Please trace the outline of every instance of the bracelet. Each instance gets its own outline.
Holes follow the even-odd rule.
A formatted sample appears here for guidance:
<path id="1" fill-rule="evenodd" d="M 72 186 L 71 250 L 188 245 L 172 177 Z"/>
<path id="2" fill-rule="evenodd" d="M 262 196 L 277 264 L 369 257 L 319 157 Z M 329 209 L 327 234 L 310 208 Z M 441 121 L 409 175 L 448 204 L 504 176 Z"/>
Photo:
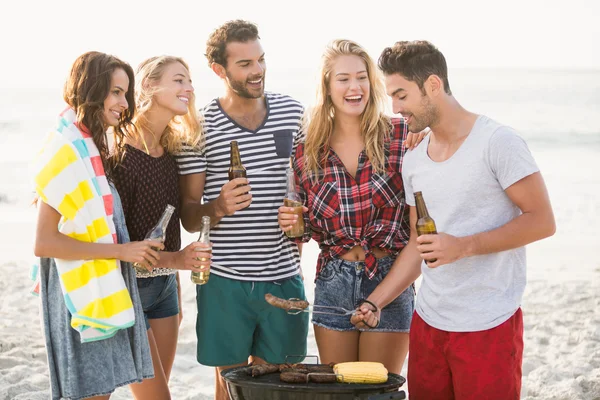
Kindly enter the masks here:
<path id="1" fill-rule="evenodd" d="M 356 308 L 360 307 L 363 303 L 366 303 L 372 306 L 374 309 L 370 310 L 375 313 L 376 312 L 379 310 L 377 306 L 372 302 L 366 299 L 360 299 L 357 303 Z"/>

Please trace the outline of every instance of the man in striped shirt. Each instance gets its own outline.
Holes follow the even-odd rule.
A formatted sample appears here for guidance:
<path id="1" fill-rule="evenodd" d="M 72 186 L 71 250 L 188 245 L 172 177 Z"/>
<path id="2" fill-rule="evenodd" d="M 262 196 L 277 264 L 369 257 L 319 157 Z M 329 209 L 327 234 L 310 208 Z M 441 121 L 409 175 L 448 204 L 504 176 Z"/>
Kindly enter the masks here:
<path id="1" fill-rule="evenodd" d="M 213 252 L 210 279 L 207 284 L 197 287 L 198 316 L 196 325 L 198 341 L 197 358 L 201 364 L 217 367 L 216 400 L 228 399 L 226 386 L 220 376 L 222 370 L 247 363 L 250 355 L 255 362 L 284 363 L 287 355 L 305 355 L 308 329 L 308 314 L 290 315 L 267 304 L 264 299 L 266 292 L 284 298 L 306 298 L 300 271 L 299 248 L 283 234 L 278 225 L 278 208 L 282 205 L 286 187 L 286 173 L 292 152 L 299 140 L 299 129 L 303 111 L 302 105 L 288 96 L 263 91 L 266 65 L 256 25 L 245 21 L 238 20 L 225 23 L 210 35 L 206 54 L 210 67 L 225 83 L 225 94 L 209 103 L 203 110 L 205 145 L 200 153 L 186 147 L 177 157 L 180 176 L 182 201 L 181 219 L 186 231 L 199 231 L 202 215 L 211 216 Z M 230 143 L 233 139 L 238 142 L 242 161 L 247 171 L 247 178 L 228 179 Z"/>

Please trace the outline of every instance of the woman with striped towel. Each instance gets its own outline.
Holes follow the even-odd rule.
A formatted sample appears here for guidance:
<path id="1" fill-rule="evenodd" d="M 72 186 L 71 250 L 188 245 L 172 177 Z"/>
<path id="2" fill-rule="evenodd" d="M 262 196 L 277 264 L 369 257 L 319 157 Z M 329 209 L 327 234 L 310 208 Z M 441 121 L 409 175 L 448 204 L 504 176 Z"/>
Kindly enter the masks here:
<path id="1" fill-rule="evenodd" d="M 133 99 L 134 79 L 132 68 L 126 63 L 113 56 L 98 52 L 89 52 L 80 56 L 73 65 L 63 93 L 67 108 L 59 115 L 57 127 L 48 137 L 34 164 L 34 175 L 39 211 L 35 242 L 35 255 L 41 258 L 39 271 L 41 307 L 48 360 L 52 399 L 108 399 L 115 388 L 153 377 L 154 373 L 134 271 L 130 263 L 137 262 L 147 266 L 159 263 L 159 253 L 151 248 L 163 249 L 163 243 L 148 241 L 130 242 L 119 196 L 111 182 L 114 166 L 109 161 L 109 146 L 106 131 L 112 127 L 116 146 L 122 146 L 124 127 L 131 123 L 135 110 Z M 157 393 L 156 399 L 169 399 L 168 391 L 163 395 Z M 130 385 L 135 397 L 142 398 L 136 392 L 136 385 Z"/>
<path id="2" fill-rule="evenodd" d="M 137 112 L 132 125 L 127 127 L 125 145 L 115 157 L 120 162 L 115 171 L 115 184 L 121 196 L 126 222 L 132 240 L 142 240 L 157 222 L 166 206 L 170 204 L 175 208 L 166 230 L 165 247 L 159 263 L 151 266 L 147 271 L 137 271 L 137 279 L 153 360 L 155 379 L 142 383 L 147 399 L 154 398 L 155 387 L 167 387 L 175 356 L 180 323 L 182 318 L 181 297 L 178 270 L 202 271 L 210 266 L 210 261 L 198 261 L 202 259 L 210 260 L 212 254 L 197 250 L 205 245 L 194 241 L 181 250 L 180 215 L 180 204 L 177 166 L 172 154 L 179 151 L 184 143 L 196 148 L 202 146 L 202 132 L 194 103 L 194 89 L 192 85 L 188 66 L 181 58 L 170 56 L 157 56 L 143 61 L 137 69 L 135 95 Z"/>

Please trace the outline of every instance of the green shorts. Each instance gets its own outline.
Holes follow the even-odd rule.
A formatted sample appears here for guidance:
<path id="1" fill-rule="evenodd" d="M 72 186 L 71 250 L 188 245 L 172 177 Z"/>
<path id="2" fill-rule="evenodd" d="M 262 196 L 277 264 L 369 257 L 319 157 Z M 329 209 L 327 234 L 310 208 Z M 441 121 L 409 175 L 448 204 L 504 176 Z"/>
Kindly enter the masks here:
<path id="1" fill-rule="evenodd" d="M 309 319 L 307 312 L 289 316 L 284 310 L 273 307 L 264 301 L 264 294 L 269 293 L 281 298 L 296 298 L 305 299 L 303 280 L 298 276 L 274 282 L 251 282 L 234 280 L 211 274 L 210 279 L 205 285 L 197 286 L 197 301 L 198 311 L 196 330 L 198 342 L 197 351 L 197 359 L 199 363 L 209 366 L 224 366 L 245 363 L 250 355 L 259 357 L 271 363 L 286 363 L 286 356 L 302 356 L 306 354 Z M 300 362 L 302 358 L 290 357 L 288 362 Z"/>

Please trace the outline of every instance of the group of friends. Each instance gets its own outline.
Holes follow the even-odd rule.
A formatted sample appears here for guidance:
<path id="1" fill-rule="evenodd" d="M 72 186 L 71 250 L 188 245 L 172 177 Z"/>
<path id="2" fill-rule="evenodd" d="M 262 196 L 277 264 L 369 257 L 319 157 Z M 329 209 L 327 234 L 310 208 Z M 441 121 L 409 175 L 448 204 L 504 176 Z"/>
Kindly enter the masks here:
<path id="1" fill-rule="evenodd" d="M 302 244 L 312 239 L 319 244 L 314 305 L 356 309 L 352 316 L 312 314 L 312 321 L 321 362 L 376 361 L 398 375 L 408 354 L 408 386 L 411 399 L 520 399 L 523 342 L 523 318 L 520 305 L 526 282 L 525 245 L 554 234 L 555 222 L 544 181 L 524 140 L 513 129 L 463 108 L 452 94 L 445 57 L 428 41 L 400 41 L 382 51 L 376 63 L 360 45 L 350 40 L 332 40 L 323 55 L 316 105 L 308 110 L 290 96 L 265 91 L 266 61 L 256 24 L 236 19 L 216 28 L 205 45 L 209 67 L 224 81 L 225 92 L 197 112 L 190 70 L 183 59 L 168 55 L 144 60 L 135 73 L 128 63 L 102 52 L 85 52 L 74 63 L 63 93 L 66 105 L 55 136 L 64 137 L 67 128 L 74 136 L 72 148 L 81 150 L 80 139 L 98 159 L 90 171 L 96 194 L 86 195 L 80 183 L 66 178 L 61 186 L 37 179 L 38 219 L 34 252 L 40 259 L 40 283 L 43 321 L 53 399 L 108 399 L 117 386 L 129 385 L 135 399 L 170 399 L 169 384 L 183 311 L 178 270 L 211 271 L 208 283 L 197 286 L 197 361 L 216 368 L 215 400 L 229 399 L 221 371 L 253 362 L 285 363 L 289 356 L 306 354 L 309 313 L 291 315 L 264 302 L 266 292 L 278 297 L 305 299 L 304 280 L 300 267 Z M 73 315 L 79 293 L 69 287 L 73 266 L 88 269 L 77 278 L 91 284 L 111 274 L 128 294 L 129 321 L 113 330 Z M 77 189 L 89 204 L 98 196 L 103 220 L 109 220 L 106 235 L 76 233 L 98 231 L 98 224 L 81 222 L 83 211 L 70 212 L 63 198 Z M 291 168 L 304 206 L 305 235 L 289 239 L 285 234 L 300 217 L 283 204 L 286 187 L 286 171 Z M 417 236 L 414 192 L 421 192 L 439 233 Z M 212 252 L 197 241 L 182 248 L 180 226 L 191 232 L 199 232 L 203 216 L 210 216 Z M 168 203 L 175 207 L 164 242 L 143 239 L 156 223 Z M 230 141 L 237 141 L 248 178 L 228 179 Z M 107 316 L 119 303 L 106 298 L 96 303 Z M 399 119 L 386 115 L 388 97 Z M 107 266 L 106 260 L 118 260 L 113 272 Z M 421 275 L 422 281 L 417 294 L 413 283 Z M 55 201 L 56 187 L 65 188 Z M 133 262 L 147 270 L 135 271 Z"/>

